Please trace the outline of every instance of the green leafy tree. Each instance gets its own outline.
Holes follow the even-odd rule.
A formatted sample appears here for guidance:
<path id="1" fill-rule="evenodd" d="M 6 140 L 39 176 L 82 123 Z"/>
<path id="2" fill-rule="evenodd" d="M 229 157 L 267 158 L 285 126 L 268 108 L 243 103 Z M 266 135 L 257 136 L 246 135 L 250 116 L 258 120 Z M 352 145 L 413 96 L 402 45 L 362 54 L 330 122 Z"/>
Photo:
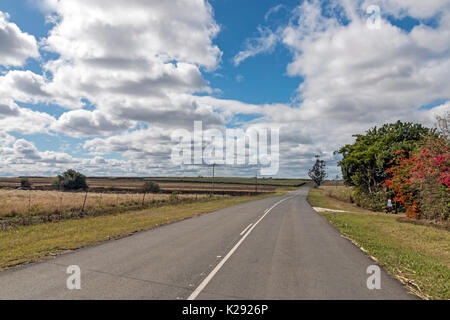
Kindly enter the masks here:
<path id="1" fill-rule="evenodd" d="M 320 186 L 323 181 L 326 177 L 327 175 L 325 170 L 326 164 L 324 160 L 321 160 L 317 157 L 316 161 L 313 167 L 309 170 L 308 174 L 311 179 L 315 182 L 317 186 Z"/>
<path id="2" fill-rule="evenodd" d="M 65 191 L 72 190 L 87 190 L 88 186 L 86 182 L 86 177 L 82 174 L 72 169 L 69 169 L 62 174 L 57 176 L 56 185 L 59 189 L 61 189 Z"/>

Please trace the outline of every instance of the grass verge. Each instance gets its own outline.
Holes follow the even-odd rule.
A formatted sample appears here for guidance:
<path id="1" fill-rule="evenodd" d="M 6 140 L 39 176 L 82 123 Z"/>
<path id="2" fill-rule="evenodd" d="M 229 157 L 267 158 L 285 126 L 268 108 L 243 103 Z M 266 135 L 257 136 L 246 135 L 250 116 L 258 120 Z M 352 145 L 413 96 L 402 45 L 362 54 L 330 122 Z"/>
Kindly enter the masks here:
<path id="1" fill-rule="evenodd" d="M 323 189 L 311 188 L 308 198 L 309 202 L 314 206 L 326 208 L 344 210 L 349 212 L 324 212 L 320 213 L 344 235 L 349 238 L 371 256 L 389 273 L 404 283 L 414 293 L 425 299 L 450 299 L 450 232 L 430 226 L 405 223 L 397 221 L 398 215 L 388 215 L 359 208 L 349 203 L 343 202 L 327 196 Z"/>
<path id="2" fill-rule="evenodd" d="M 165 224 L 181 220 L 241 203 L 280 195 L 285 192 L 280 192 L 268 195 L 235 197 L 228 197 L 202 202 L 163 206 L 158 208 L 135 211 L 131 211 L 104 216 L 100 216 L 89 218 L 75 219 L 29 226 L 18 227 L 11 230 L 0 232 L 0 271 L 21 264 L 39 261 L 61 253 L 107 240 L 122 237 L 138 231 L 147 230 Z"/>

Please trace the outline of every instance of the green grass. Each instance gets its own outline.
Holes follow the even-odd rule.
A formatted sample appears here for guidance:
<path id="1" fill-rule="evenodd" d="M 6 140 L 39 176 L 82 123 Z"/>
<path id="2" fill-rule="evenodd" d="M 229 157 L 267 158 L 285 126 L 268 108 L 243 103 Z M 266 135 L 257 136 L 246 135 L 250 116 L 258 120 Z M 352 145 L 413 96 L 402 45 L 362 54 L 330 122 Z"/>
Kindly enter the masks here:
<path id="1" fill-rule="evenodd" d="M 313 206 L 350 211 L 345 213 L 327 212 L 320 213 L 346 236 L 353 240 L 361 247 L 392 275 L 398 278 L 403 282 L 415 293 L 423 298 L 438 299 L 450 299 L 450 232 L 430 226 L 418 225 L 396 221 L 398 216 L 364 210 L 349 203 L 343 202 L 327 196 L 323 189 L 311 188 L 308 199 Z"/>
<path id="2" fill-rule="evenodd" d="M 39 261 L 57 254 L 110 239 L 125 236 L 138 231 L 151 229 L 157 226 L 184 219 L 238 204 L 283 194 L 280 192 L 268 195 L 235 197 L 227 197 L 209 201 L 186 204 L 170 205 L 149 209 L 88 218 L 67 220 L 51 223 L 20 227 L 7 231 L 0 232 L 0 271 L 21 264 Z"/>

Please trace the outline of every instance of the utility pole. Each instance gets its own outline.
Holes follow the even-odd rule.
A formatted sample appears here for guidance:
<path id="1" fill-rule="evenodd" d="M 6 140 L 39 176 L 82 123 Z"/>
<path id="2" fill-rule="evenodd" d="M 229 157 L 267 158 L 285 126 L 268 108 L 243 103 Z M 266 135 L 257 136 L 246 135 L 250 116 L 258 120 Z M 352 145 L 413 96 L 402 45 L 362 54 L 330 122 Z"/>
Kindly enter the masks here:
<path id="1" fill-rule="evenodd" d="M 211 193 L 213 196 L 214 192 L 214 186 L 215 170 L 215 165 L 217 164 L 213 163 L 212 167 L 213 167 L 212 182 L 212 193 Z"/>
<path id="2" fill-rule="evenodd" d="M 258 177 L 257 176 L 258 174 L 256 170 L 255 181 L 255 193 L 257 193 L 258 189 Z"/>

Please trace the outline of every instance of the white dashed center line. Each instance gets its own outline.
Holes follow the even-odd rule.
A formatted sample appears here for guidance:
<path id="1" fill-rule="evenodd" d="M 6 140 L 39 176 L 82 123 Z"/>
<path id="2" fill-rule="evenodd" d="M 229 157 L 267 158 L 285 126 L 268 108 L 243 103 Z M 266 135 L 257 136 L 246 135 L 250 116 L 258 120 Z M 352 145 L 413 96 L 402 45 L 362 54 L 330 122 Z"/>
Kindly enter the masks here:
<path id="1" fill-rule="evenodd" d="M 269 208 L 265 212 L 254 224 L 247 227 L 248 231 L 244 234 L 245 229 L 241 234 L 244 233 L 243 237 L 239 240 L 236 244 L 227 254 L 216 266 L 209 274 L 192 293 L 186 300 L 195 300 L 197 297 L 212 279 L 215 275 L 222 267 L 225 263 L 243 242 L 246 238 L 264 217 L 274 208 L 283 202 L 296 196 L 292 196 L 283 199 L 279 201 Z"/>

